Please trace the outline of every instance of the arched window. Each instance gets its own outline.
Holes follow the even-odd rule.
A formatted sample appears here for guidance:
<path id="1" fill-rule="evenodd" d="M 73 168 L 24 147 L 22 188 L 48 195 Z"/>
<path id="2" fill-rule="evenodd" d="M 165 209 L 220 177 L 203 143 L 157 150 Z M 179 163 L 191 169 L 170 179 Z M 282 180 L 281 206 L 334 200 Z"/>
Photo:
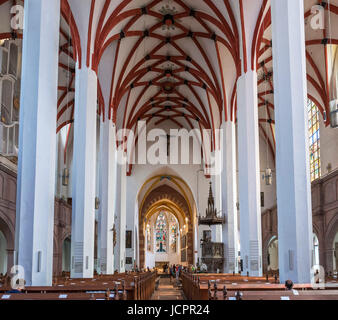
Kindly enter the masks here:
<path id="1" fill-rule="evenodd" d="M 313 235 L 313 264 L 315 265 L 319 265 L 319 241 L 317 236 L 314 232 Z"/>
<path id="2" fill-rule="evenodd" d="M 1 122 L 6 125 L 8 125 L 12 124 L 13 106 L 12 102 L 13 100 L 13 86 L 14 88 L 13 82 L 14 82 L 11 78 L 7 77 L 5 77 L 0 81 L 1 85 Z"/>
<path id="3" fill-rule="evenodd" d="M 19 54 L 18 47 L 13 41 L 5 40 L 0 47 L 0 154 L 7 156 L 16 156 L 18 151 L 19 120 L 20 100 L 20 80 L 17 74 L 21 72 L 18 67 L 18 59 Z"/>
<path id="4" fill-rule="evenodd" d="M 308 98 L 308 104 L 309 136 L 310 158 L 310 164 L 311 182 L 321 177 L 321 173 L 320 149 L 320 139 L 319 116 L 319 111 L 317 106 Z"/>
<path id="5" fill-rule="evenodd" d="M 156 252 L 160 253 L 164 253 L 167 252 L 167 220 L 165 215 L 162 211 L 159 215 L 156 222 L 156 226 L 155 230 L 156 236 Z"/>
<path id="6" fill-rule="evenodd" d="M 177 245 L 178 227 L 178 223 L 175 217 L 173 215 L 170 224 L 170 244 L 171 252 L 176 253 L 177 251 Z"/>

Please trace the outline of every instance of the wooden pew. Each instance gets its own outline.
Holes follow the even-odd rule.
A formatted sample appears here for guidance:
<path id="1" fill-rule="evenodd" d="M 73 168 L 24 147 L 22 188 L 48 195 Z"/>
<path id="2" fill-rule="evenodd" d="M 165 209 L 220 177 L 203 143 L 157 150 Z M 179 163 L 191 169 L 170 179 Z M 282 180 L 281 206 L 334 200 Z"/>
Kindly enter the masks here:
<path id="1" fill-rule="evenodd" d="M 63 279 L 59 278 L 54 286 L 50 287 L 27 287 L 24 289 L 22 294 L 13 294 L 14 299 L 26 298 L 31 296 L 34 299 L 39 299 L 35 297 L 50 299 L 64 295 L 71 298 L 78 297 L 81 301 L 82 299 L 89 300 L 93 294 L 94 296 L 98 294 L 104 297 L 107 291 L 112 292 L 115 300 L 146 300 L 150 299 L 155 289 L 156 272 L 148 272 L 146 273 L 134 273 L 98 276 L 92 279 Z M 0 294 L 5 294 L 8 290 L 5 288 L 0 288 Z"/>
<path id="2" fill-rule="evenodd" d="M 273 299 L 280 299 L 286 291 L 285 286 L 286 285 L 274 283 L 276 279 L 269 279 L 268 283 L 265 278 L 254 278 L 242 277 L 238 275 L 220 274 L 198 274 L 182 273 L 181 277 L 184 293 L 188 300 L 218 300 L 222 298 L 225 300 L 225 296 L 234 298 L 237 292 L 241 292 L 243 295 L 243 299 L 261 300 L 261 297 L 269 297 Z M 321 299 L 332 299 L 335 295 L 335 290 L 338 290 L 338 284 L 332 283 L 332 286 L 327 286 L 326 290 L 315 290 L 311 284 L 295 284 L 293 288 L 298 293 L 307 292 L 307 291 L 312 293 L 305 295 L 301 294 L 293 296 L 293 300 L 311 300 L 318 296 Z M 272 291 L 276 294 L 269 295 Z M 266 296 L 266 291 L 269 294 Z"/>

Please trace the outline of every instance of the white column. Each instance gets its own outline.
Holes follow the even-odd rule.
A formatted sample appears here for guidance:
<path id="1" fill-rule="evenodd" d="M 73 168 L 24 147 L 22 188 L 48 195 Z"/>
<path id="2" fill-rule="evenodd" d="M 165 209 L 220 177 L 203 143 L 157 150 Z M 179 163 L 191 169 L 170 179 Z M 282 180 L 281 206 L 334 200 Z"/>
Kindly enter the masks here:
<path id="1" fill-rule="evenodd" d="M 276 160 L 277 182 L 279 266 L 281 283 L 288 279 L 300 283 L 310 283 L 310 275 L 312 251 L 312 223 L 311 190 L 309 167 L 309 162 L 307 104 L 307 92 L 305 46 L 304 15 L 304 7 L 303 0 L 273 0 L 272 5 L 272 17 L 274 70 L 276 134 Z"/>
<path id="2" fill-rule="evenodd" d="M 95 226 L 95 214 L 96 148 L 97 90 L 97 77 L 94 71 L 82 65 L 82 69 L 76 69 L 75 100 L 74 129 L 74 151 L 72 176 L 73 180 L 73 201 L 72 217 L 71 274 L 71 278 L 92 278 L 94 269 L 94 248 Z"/>
<path id="3" fill-rule="evenodd" d="M 238 121 L 238 157 L 239 179 L 240 224 L 241 259 L 243 260 L 243 270 L 245 274 L 249 272 L 250 276 L 262 276 L 262 246 L 261 223 L 260 192 L 260 175 L 259 152 L 258 115 L 257 90 L 257 72 L 249 71 L 238 79 L 237 89 Z"/>
<path id="4" fill-rule="evenodd" d="M 126 172 L 126 165 L 121 165 L 121 161 L 118 161 L 117 170 L 117 177 L 116 181 L 117 185 L 116 199 L 115 212 L 116 217 L 115 224 L 116 228 L 117 238 L 115 250 L 115 268 L 120 272 L 124 272 L 125 270 L 126 233 L 126 201 L 127 197 L 126 192 L 126 179 L 127 181 Z"/>
<path id="5" fill-rule="evenodd" d="M 224 255 L 225 259 L 224 268 L 224 272 L 227 273 L 238 272 L 238 263 L 237 259 L 238 251 L 238 229 L 237 206 L 236 207 L 237 199 L 237 177 L 236 170 L 237 166 L 236 161 L 236 127 L 234 122 L 229 121 L 222 124 L 223 135 L 223 145 L 222 152 L 223 170 L 221 176 L 222 200 L 222 209 L 225 214 L 226 222 L 223 226 L 222 238 L 224 245 Z"/>
<path id="6" fill-rule="evenodd" d="M 98 223 L 98 252 L 101 272 L 104 274 L 114 274 L 114 259 L 113 234 L 115 206 L 116 192 L 116 167 L 117 163 L 116 154 L 116 139 L 115 124 L 107 118 L 101 122 L 100 141 L 100 178 L 99 176 L 100 207 Z"/>
<path id="7" fill-rule="evenodd" d="M 20 124 L 20 145 L 18 173 L 16 247 L 18 254 L 18 264 L 24 267 L 26 286 L 52 286 L 54 209 L 55 193 L 56 124 L 58 67 L 60 4 L 60 0 L 52 0 L 47 2 L 43 0 L 35 0 L 25 3 L 25 19 L 23 45 Z"/>

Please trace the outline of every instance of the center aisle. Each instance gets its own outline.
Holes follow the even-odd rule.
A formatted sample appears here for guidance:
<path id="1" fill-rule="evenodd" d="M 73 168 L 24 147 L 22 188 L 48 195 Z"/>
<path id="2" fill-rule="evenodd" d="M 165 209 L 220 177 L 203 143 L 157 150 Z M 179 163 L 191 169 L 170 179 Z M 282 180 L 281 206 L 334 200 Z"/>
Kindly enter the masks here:
<path id="1" fill-rule="evenodd" d="M 176 285 L 176 280 L 172 278 L 171 284 L 169 278 L 165 278 L 161 277 L 159 279 L 159 284 L 158 288 L 154 293 L 151 300 L 185 300 L 182 290 Z"/>

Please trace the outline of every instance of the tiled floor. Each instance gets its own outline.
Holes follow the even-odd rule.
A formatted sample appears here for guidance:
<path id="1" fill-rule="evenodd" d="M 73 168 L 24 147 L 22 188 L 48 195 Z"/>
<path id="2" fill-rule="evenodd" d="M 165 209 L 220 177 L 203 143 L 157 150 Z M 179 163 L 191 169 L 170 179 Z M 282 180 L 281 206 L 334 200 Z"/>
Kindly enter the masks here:
<path id="1" fill-rule="evenodd" d="M 176 280 L 173 279 L 171 283 L 169 278 L 161 278 L 160 277 L 158 290 L 156 290 L 152 298 L 152 300 L 183 300 L 184 298 L 181 288 L 180 290 L 176 285 Z"/>

